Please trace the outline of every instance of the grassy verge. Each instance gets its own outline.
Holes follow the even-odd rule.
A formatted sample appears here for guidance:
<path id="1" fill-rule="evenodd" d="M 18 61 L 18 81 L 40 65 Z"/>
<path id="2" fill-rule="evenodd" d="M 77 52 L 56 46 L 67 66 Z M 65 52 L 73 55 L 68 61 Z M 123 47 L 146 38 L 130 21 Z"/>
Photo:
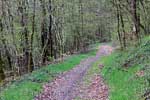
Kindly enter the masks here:
<path id="1" fill-rule="evenodd" d="M 149 94 L 150 88 L 150 83 L 149 78 L 150 74 L 150 37 L 147 37 L 143 39 L 141 44 L 137 47 L 128 48 L 128 50 L 124 51 L 117 51 L 112 54 L 112 55 L 105 57 L 104 56 L 100 62 L 104 64 L 105 67 L 103 69 L 101 73 L 108 84 L 110 88 L 110 100 L 147 100 L 145 95 L 145 97 L 142 96 L 147 93 L 147 96 L 148 98 L 150 98 L 150 94 Z M 141 77 L 136 74 L 141 71 L 144 71 L 144 75 Z M 148 96 L 149 95 L 149 97 Z"/>
<path id="2" fill-rule="evenodd" d="M 110 100 L 141 100 L 141 95 L 144 88 L 144 78 L 140 78 L 136 76 L 136 72 L 140 70 L 140 66 L 136 65 L 138 66 L 133 66 L 127 69 L 126 71 L 120 68 L 119 63 L 117 63 L 117 60 L 124 59 L 120 57 L 118 57 L 119 54 L 117 53 L 115 53 L 107 57 L 104 57 L 101 62 L 103 63 L 105 67 L 103 68 L 102 73 L 102 74 L 104 78 L 108 84 L 110 88 Z"/>
<path id="3" fill-rule="evenodd" d="M 80 61 L 90 56 L 92 56 L 96 54 L 96 50 L 94 50 L 86 54 L 82 54 L 76 55 L 71 56 L 64 61 L 64 62 L 47 66 L 48 67 L 44 67 L 39 70 L 35 71 L 31 74 L 26 75 L 19 80 L 14 82 L 8 87 L 0 93 L 0 100 L 32 100 L 36 94 L 40 92 L 42 88 L 42 85 L 47 82 L 52 80 L 58 75 L 63 72 L 67 71 L 71 69 L 76 65 L 80 63 Z"/>

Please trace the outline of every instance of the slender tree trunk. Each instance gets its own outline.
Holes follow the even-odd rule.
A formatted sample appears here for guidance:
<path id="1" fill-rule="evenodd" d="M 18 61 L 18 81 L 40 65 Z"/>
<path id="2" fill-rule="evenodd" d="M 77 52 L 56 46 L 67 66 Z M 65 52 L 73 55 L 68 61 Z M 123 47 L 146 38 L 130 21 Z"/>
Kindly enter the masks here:
<path id="1" fill-rule="evenodd" d="M 120 0 L 119 1 L 118 7 L 120 11 L 120 15 L 119 13 L 120 16 L 121 24 L 123 32 L 123 38 L 122 36 L 123 40 L 123 47 L 126 48 L 126 34 L 124 26 L 123 13 L 122 15 L 121 9 L 122 9 L 120 5 Z"/>
<path id="2" fill-rule="evenodd" d="M 3 59 L 2 61 L 1 50 L 0 53 L 0 83 L 5 79 L 5 75 L 3 70 L 5 66 Z"/>
<path id="3" fill-rule="evenodd" d="M 79 0 L 80 6 L 80 12 L 81 26 L 81 37 L 78 38 L 81 38 L 81 46 L 80 44 L 81 48 L 80 46 L 82 52 L 85 52 L 85 41 L 83 36 L 84 34 L 84 18 L 83 5 L 83 0 Z"/>
<path id="4" fill-rule="evenodd" d="M 117 7 L 117 24 L 118 22 L 117 28 L 119 41 L 120 43 L 121 49 L 123 49 L 122 42 L 121 36 L 122 38 L 120 31 L 120 13 L 118 5 L 117 5 L 116 9 Z M 115 4 L 117 4 L 116 1 Z"/>
<path id="5" fill-rule="evenodd" d="M 3 62 L 3 57 L 1 55 L 1 49 L 3 48 L 0 48 L 0 84 L 2 80 L 3 81 L 5 79 L 5 75 L 3 70 L 5 67 L 4 60 Z M 2 19 L 0 19 L 0 32 L 4 31 L 3 30 Z M 1 45 L 1 47 L 2 47 L 2 46 Z"/>
<path id="6" fill-rule="evenodd" d="M 32 29 L 31 40 L 30 47 L 31 45 L 30 50 L 30 54 L 29 55 L 30 57 L 29 62 L 30 60 L 29 65 L 29 72 L 32 72 L 34 69 L 33 54 L 32 56 L 33 48 L 33 41 L 34 37 L 33 39 L 35 32 L 35 14 L 36 4 L 36 0 L 34 0 L 33 3 L 33 10 L 32 23 Z"/>
<path id="7" fill-rule="evenodd" d="M 120 18 L 122 26 L 123 34 L 123 47 L 126 48 L 126 33 L 124 27 L 124 23 L 122 14 L 120 14 Z"/>
<path id="8" fill-rule="evenodd" d="M 47 53 L 48 53 L 47 50 L 48 39 L 47 35 L 48 33 L 47 28 L 46 15 L 45 1 L 46 0 L 42 0 L 40 1 L 41 3 L 42 13 L 42 17 L 41 30 L 41 40 L 42 44 L 41 42 L 42 51 L 42 55 L 41 53 L 42 57 L 42 64 L 46 64 L 44 63 L 48 60 Z"/>
<path id="9" fill-rule="evenodd" d="M 139 0 L 131 0 L 131 8 L 132 18 L 133 20 L 136 33 L 136 37 L 138 41 L 140 38 L 140 16 L 138 12 L 137 11 L 137 6 L 139 2 L 137 1 Z"/>
<path id="10" fill-rule="evenodd" d="M 0 29 L 1 37 L 0 38 L 4 46 L 4 48 L 7 52 L 6 47 L 5 41 L 3 33 L 4 29 L 4 25 L 3 24 L 5 15 L 4 8 L 4 1 L 3 0 L 1 1 L 2 5 L 1 6 L 2 14 L 0 18 Z M 4 80 L 5 79 L 5 75 L 3 69 L 5 68 L 5 64 L 3 60 L 3 58 L 1 54 L 2 48 L 2 47 L 1 45 L 0 52 L 0 82 Z"/>
<path id="11" fill-rule="evenodd" d="M 25 0 L 21 0 L 21 4 L 22 4 L 20 9 L 21 15 L 21 22 L 22 32 L 23 40 L 22 40 L 24 45 L 23 46 L 23 51 L 24 59 L 25 63 L 24 61 L 24 66 L 25 68 L 26 66 L 25 71 L 28 71 L 29 73 L 31 65 L 32 61 L 29 60 L 31 60 L 30 57 L 31 55 L 30 54 L 31 50 L 30 52 L 29 39 L 29 37 L 28 32 L 29 32 L 27 27 L 28 19 L 27 5 L 28 3 L 26 2 L 29 2 Z"/>
<path id="12" fill-rule="evenodd" d="M 48 49 L 50 48 L 50 52 L 48 51 L 49 53 L 49 55 L 47 56 L 53 57 L 53 42 L 52 29 L 53 22 L 52 21 L 52 4 L 51 0 L 49 0 L 49 28 L 48 41 L 48 46 L 49 48 Z"/>

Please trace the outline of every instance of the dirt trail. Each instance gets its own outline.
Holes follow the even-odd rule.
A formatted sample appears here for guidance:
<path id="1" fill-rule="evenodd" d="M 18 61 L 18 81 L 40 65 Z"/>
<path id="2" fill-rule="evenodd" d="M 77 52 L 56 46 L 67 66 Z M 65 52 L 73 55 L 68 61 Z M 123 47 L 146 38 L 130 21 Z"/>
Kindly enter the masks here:
<path id="1" fill-rule="evenodd" d="M 105 45 L 100 47 L 95 57 L 90 57 L 85 60 L 81 61 L 81 63 L 71 70 L 70 71 L 63 74 L 56 78 L 53 82 L 45 84 L 43 87 L 43 91 L 33 99 L 36 100 L 74 100 L 75 97 L 79 95 L 80 92 L 78 91 L 79 85 L 82 81 L 83 78 L 87 71 L 92 65 L 94 62 L 98 60 L 101 56 L 110 54 L 112 51 L 113 50 L 112 47 Z M 92 85 L 88 88 L 93 88 L 88 90 L 89 92 L 87 93 L 92 93 L 92 95 L 94 94 L 94 97 L 98 95 L 100 95 L 96 93 L 93 93 L 94 91 L 95 85 L 99 87 L 99 89 L 104 96 L 107 97 L 108 93 L 108 91 L 105 86 L 103 82 L 101 77 L 97 75 L 91 84 Z M 93 96 L 92 96 L 93 100 L 107 100 L 107 98 L 105 99 L 94 99 Z M 106 91 L 106 93 L 100 90 L 101 89 Z M 87 96 L 91 94 L 87 94 L 86 94 Z M 87 100 L 89 99 L 85 99 Z"/>

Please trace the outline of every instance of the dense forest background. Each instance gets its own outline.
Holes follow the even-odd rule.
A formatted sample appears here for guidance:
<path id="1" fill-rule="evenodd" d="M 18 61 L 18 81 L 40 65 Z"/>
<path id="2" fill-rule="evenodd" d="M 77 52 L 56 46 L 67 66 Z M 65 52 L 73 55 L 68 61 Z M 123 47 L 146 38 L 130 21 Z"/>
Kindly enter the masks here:
<path id="1" fill-rule="evenodd" d="M 29 73 L 43 65 L 48 64 L 58 59 L 62 59 L 67 55 L 68 55 L 80 52 L 86 52 L 90 44 L 93 44 L 99 42 L 103 42 L 116 41 L 113 43 L 119 44 L 122 50 L 126 49 L 130 46 L 135 46 L 139 44 L 142 37 L 150 33 L 150 4 L 149 0 L 0 0 L 0 81 L 5 79 L 7 77 L 15 78 L 17 76 L 27 73 Z"/>

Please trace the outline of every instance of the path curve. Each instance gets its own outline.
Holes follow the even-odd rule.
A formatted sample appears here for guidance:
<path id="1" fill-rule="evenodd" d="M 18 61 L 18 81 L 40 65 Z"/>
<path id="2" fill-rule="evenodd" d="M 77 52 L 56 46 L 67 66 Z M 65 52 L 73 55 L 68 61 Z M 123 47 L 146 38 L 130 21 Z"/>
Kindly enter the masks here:
<path id="1" fill-rule="evenodd" d="M 92 64 L 98 60 L 101 56 L 110 54 L 113 50 L 112 47 L 105 45 L 104 45 L 100 47 L 95 57 L 90 57 L 82 61 L 81 62 L 81 63 L 71 70 L 56 78 L 53 82 L 45 84 L 43 87 L 43 91 L 33 99 L 36 100 L 73 100 L 79 93 L 80 92 L 76 91 L 77 88 L 79 83 L 81 83 L 83 78 L 87 71 L 92 65 Z M 97 85 L 102 86 L 101 84 L 103 84 L 102 78 L 100 76 L 95 78 L 95 79 L 92 84 L 96 84 L 94 82 L 98 83 Z M 105 99 L 92 99 L 95 100 L 107 100 Z M 108 91 L 105 91 L 107 92 L 103 95 L 107 95 L 108 93 Z M 100 82 L 102 83 L 99 84 L 99 81 Z M 101 87 L 98 89 L 102 89 Z M 91 92 L 93 94 L 91 90 L 89 93 Z M 98 82 L 96 82 L 97 80 Z M 94 88 L 93 86 L 92 88 Z"/>

